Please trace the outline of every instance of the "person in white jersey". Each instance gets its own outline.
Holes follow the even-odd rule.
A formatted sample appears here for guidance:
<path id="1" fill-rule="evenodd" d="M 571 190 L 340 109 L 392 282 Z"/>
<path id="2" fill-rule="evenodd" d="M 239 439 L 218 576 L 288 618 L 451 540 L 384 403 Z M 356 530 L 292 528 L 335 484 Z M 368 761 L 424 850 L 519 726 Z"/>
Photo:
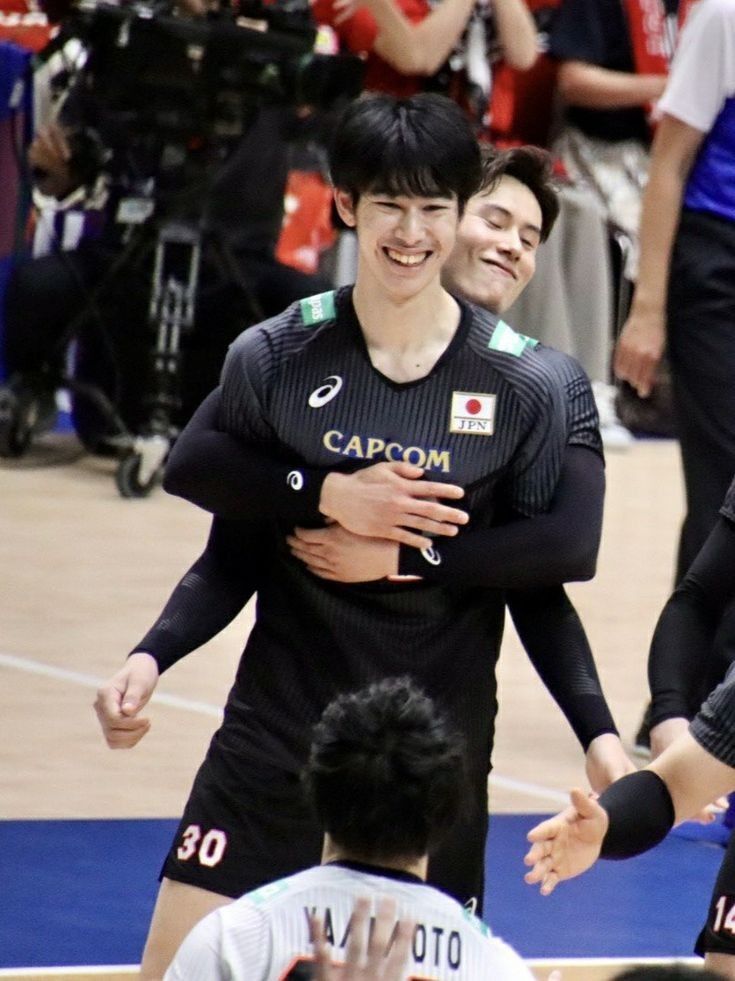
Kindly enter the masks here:
<path id="1" fill-rule="evenodd" d="M 187 936 L 165 975 L 166 981 L 212 981 L 216 980 L 279 981 L 313 976 L 312 917 L 318 917 L 336 960 L 347 956 L 355 900 L 369 896 L 372 903 L 389 896 L 395 901 L 395 918 L 414 922 L 406 975 L 441 981 L 468 981 L 487 976 L 499 981 L 531 981 L 532 975 L 520 956 L 456 901 L 424 883 L 429 854 L 456 820 L 462 807 L 465 772 L 463 744 L 428 698 L 407 679 L 385 679 L 357 692 L 340 695 L 329 704 L 315 728 L 309 759 L 303 771 L 304 786 L 325 833 L 322 864 L 255 890 L 207 915 Z"/>

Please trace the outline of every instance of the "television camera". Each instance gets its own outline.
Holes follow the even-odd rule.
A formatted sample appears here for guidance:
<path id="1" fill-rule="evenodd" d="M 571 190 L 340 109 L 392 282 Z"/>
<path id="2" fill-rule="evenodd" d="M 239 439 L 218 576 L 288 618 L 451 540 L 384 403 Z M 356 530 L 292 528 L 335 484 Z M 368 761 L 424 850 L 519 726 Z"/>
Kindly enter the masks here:
<path id="1" fill-rule="evenodd" d="M 172 419 L 179 405 L 180 335 L 193 327 L 197 285 L 202 254 L 202 217 L 207 195 L 203 190 L 221 163 L 247 134 L 253 117 L 264 106 L 327 108 L 360 92 L 364 64 L 355 57 L 315 53 L 316 32 L 307 5 L 299 0 L 243 0 L 237 8 L 226 6 L 204 16 L 192 16 L 159 4 L 118 6 L 94 0 L 84 0 L 70 8 L 56 6 L 51 14 L 62 23 L 53 47 L 62 48 L 71 37 L 80 40 L 87 57 L 69 85 L 80 106 L 83 125 L 70 134 L 71 168 L 81 183 L 90 183 L 103 170 L 118 197 L 117 220 L 130 226 L 129 233 L 154 230 L 156 240 L 149 311 L 149 319 L 155 335 L 150 391 L 145 401 L 151 412 L 143 433 L 130 433 L 103 392 L 94 395 L 98 408 L 106 402 L 107 416 L 120 432 L 112 441 L 120 455 L 116 483 L 123 497 L 145 497 L 156 484 L 176 432 Z M 88 386 L 78 386 L 78 393 L 89 396 Z"/>

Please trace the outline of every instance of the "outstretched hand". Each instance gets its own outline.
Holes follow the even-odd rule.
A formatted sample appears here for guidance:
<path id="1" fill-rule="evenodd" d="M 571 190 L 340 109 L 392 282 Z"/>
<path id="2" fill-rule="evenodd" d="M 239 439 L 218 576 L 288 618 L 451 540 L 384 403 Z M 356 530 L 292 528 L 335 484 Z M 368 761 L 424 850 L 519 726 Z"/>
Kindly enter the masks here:
<path id="1" fill-rule="evenodd" d="M 109 747 L 113 749 L 130 748 L 136 745 L 150 729 L 150 719 L 138 715 L 153 695 L 159 676 L 158 667 L 153 657 L 147 653 L 139 652 L 131 655 L 123 667 L 98 690 L 94 706 L 104 737 Z"/>
<path id="2" fill-rule="evenodd" d="M 524 880 L 530 884 L 540 884 L 541 895 L 549 895 L 559 882 L 577 876 L 592 866 L 598 857 L 609 822 L 607 813 L 596 800 L 586 795 L 582 790 L 575 788 L 570 792 L 571 805 L 559 814 L 541 823 L 532 829 L 527 836 L 532 845 L 525 857 L 523 862 L 532 869 L 524 875 Z"/>
<path id="3" fill-rule="evenodd" d="M 333 472 L 326 477 L 322 486 L 319 508 L 322 513 L 349 531 L 362 536 L 387 539 L 421 549 L 432 546 L 430 535 L 453 536 L 457 534 L 458 527 L 467 523 L 468 515 L 462 510 L 440 503 L 440 499 L 457 500 L 464 496 L 464 490 L 457 485 L 420 479 L 424 474 L 424 469 L 405 462 L 381 462 L 349 474 Z"/>
<path id="4" fill-rule="evenodd" d="M 356 900 L 351 921 L 345 961 L 341 965 L 334 962 L 326 941 L 323 922 L 316 916 L 310 917 L 316 968 L 316 981 L 404 981 L 415 925 L 411 920 L 396 921 L 396 901 L 389 896 L 377 899 L 374 927 L 370 925 L 371 902 L 369 898 L 361 897 Z"/>

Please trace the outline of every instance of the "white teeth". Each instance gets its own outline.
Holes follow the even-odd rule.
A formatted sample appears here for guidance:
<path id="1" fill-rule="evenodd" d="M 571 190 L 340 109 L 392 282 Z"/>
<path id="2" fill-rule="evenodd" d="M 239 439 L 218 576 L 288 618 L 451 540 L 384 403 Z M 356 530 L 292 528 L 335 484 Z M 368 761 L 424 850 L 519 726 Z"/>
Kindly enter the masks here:
<path id="1" fill-rule="evenodd" d="M 424 261 L 427 253 L 407 255 L 407 254 L 396 252 L 386 248 L 387 255 L 393 260 L 407 266 L 417 265 Z"/>

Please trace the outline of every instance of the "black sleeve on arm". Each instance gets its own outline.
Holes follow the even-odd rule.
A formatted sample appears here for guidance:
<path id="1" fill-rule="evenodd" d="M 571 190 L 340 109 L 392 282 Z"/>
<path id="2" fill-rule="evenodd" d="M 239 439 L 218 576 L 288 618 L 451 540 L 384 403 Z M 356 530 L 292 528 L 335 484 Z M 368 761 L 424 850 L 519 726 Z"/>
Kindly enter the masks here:
<path id="1" fill-rule="evenodd" d="M 131 653 L 146 652 L 153 656 L 161 673 L 179 660 L 211 639 L 232 621 L 255 591 L 257 575 L 267 539 L 273 539 L 262 527 L 214 518 L 205 550 L 176 586 L 156 622 Z"/>
<path id="2" fill-rule="evenodd" d="M 605 482 L 603 461 L 597 452 L 582 446 L 570 445 L 565 448 L 561 474 L 549 511 L 533 518 L 523 518 L 492 528 L 463 530 L 454 538 L 438 537 L 432 549 L 424 551 L 401 545 L 399 553 L 399 574 L 420 575 L 429 580 L 448 582 L 462 580 L 465 584 L 505 588 L 531 588 L 593 578 L 601 533 Z"/>
<path id="3" fill-rule="evenodd" d="M 735 597 L 735 523 L 721 516 L 687 573 L 666 604 L 659 618 L 652 641 L 648 663 L 649 683 L 652 695 L 651 724 L 655 725 L 669 718 L 681 716 L 691 719 L 702 699 L 701 682 L 712 655 L 714 638 L 724 610 Z"/>
<path id="4" fill-rule="evenodd" d="M 261 449 L 248 445 L 230 434 L 217 429 L 221 390 L 215 389 L 201 404 L 177 439 L 167 461 L 163 483 L 165 490 L 223 518 L 253 520 L 278 516 L 291 525 L 312 524 L 320 520 L 319 503 L 322 483 L 328 472 L 276 460 Z"/>
<path id="5" fill-rule="evenodd" d="M 661 777 L 652 770 L 644 769 L 623 777 L 611 784 L 599 798 L 600 805 L 608 812 L 609 824 L 601 849 L 601 857 L 611 859 L 623 859 L 635 856 L 653 847 L 664 839 L 673 826 L 675 818 L 675 809 L 668 787 Z"/>
<path id="6" fill-rule="evenodd" d="M 603 693 L 590 646 L 582 624 L 562 585 L 535 590 L 511 591 L 507 593 L 506 601 L 518 634 L 537 673 L 560 708 L 585 751 L 595 737 L 604 733 L 618 733 Z"/>

